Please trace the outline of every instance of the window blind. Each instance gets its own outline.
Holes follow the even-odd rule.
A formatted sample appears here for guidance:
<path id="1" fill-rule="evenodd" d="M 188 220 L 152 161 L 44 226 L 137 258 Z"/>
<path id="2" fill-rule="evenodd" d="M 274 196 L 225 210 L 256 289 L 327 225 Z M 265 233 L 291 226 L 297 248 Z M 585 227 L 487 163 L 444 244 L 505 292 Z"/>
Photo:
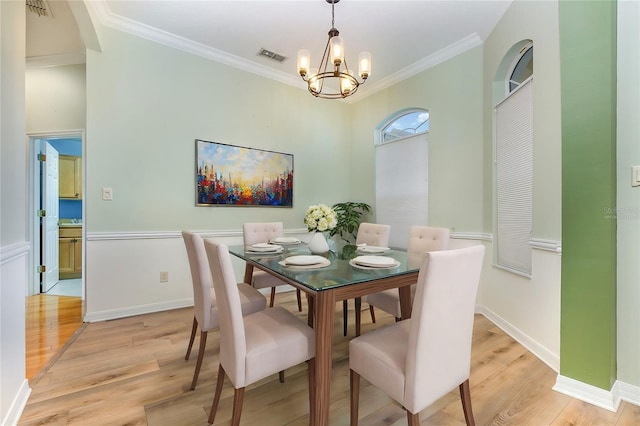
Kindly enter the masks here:
<path id="1" fill-rule="evenodd" d="M 532 230 L 533 192 L 533 135 L 532 78 L 515 91 L 495 108 L 496 136 L 496 188 L 497 210 L 497 265 L 527 274 L 531 274 L 531 249 L 529 243 Z"/>
<path id="2" fill-rule="evenodd" d="M 425 133 L 376 146 L 376 223 L 391 225 L 390 247 L 407 248 L 409 236 L 409 228 L 413 225 L 427 225 L 428 193 L 428 164 L 427 137 Z"/>

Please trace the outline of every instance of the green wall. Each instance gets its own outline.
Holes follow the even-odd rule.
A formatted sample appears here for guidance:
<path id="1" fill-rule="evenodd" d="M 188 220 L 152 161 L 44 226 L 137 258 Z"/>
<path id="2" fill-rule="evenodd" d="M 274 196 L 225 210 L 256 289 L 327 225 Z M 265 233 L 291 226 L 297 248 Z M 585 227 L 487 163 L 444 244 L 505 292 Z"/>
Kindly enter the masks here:
<path id="1" fill-rule="evenodd" d="M 389 116 L 403 109 L 414 107 L 428 109 L 430 116 L 430 129 L 428 137 L 429 202 L 428 209 L 428 223 L 433 226 L 454 228 L 458 232 L 479 232 L 482 228 L 483 182 L 482 97 L 483 73 L 469 70 L 482 70 L 482 47 L 478 46 L 381 91 L 362 99 L 353 105 L 352 142 L 353 146 L 352 167 L 361 172 L 353 177 L 351 187 L 355 198 L 361 197 L 374 204 L 375 198 L 375 169 L 374 129 Z M 398 164 L 398 172 L 402 173 L 402 164 Z"/>
<path id="2" fill-rule="evenodd" d="M 559 5 L 562 97 L 562 236 L 563 248 L 561 306 L 561 351 L 560 374 L 609 391 L 616 378 L 616 134 L 616 3 L 605 1 L 561 1 Z"/>
<path id="3" fill-rule="evenodd" d="M 324 203 L 329 204 L 348 200 L 350 175 L 356 172 L 350 168 L 350 113 L 348 104 L 314 98 L 306 91 L 200 57 L 105 27 L 101 33 L 102 52 L 87 51 L 87 194 L 87 232 L 170 231 L 181 229 L 240 229 L 240 223 L 251 221 L 283 221 L 286 228 L 303 228 L 304 213 L 310 204 Z M 195 207 L 195 139 L 200 139 L 294 154 L 294 208 L 241 207 Z M 102 187 L 113 187 L 113 201 L 102 201 Z"/>

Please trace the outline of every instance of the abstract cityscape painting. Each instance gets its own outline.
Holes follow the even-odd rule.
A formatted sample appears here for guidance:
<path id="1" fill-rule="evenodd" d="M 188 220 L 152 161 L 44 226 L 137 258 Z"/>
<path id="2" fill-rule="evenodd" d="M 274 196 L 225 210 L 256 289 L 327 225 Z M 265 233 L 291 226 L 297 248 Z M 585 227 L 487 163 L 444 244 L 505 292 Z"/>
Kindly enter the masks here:
<path id="1" fill-rule="evenodd" d="M 258 206 L 293 207 L 293 155 L 289 154 L 213 142 L 196 139 L 196 206 Z"/>

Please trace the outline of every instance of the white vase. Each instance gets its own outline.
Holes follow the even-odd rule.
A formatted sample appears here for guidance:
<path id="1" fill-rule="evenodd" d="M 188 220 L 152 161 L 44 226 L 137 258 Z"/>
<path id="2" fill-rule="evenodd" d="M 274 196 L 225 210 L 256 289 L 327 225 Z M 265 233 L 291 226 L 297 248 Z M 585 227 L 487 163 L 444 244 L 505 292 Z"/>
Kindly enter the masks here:
<path id="1" fill-rule="evenodd" d="M 309 250 L 314 254 L 323 254 L 329 252 L 329 246 L 325 237 L 322 232 L 315 232 L 308 244 Z"/>

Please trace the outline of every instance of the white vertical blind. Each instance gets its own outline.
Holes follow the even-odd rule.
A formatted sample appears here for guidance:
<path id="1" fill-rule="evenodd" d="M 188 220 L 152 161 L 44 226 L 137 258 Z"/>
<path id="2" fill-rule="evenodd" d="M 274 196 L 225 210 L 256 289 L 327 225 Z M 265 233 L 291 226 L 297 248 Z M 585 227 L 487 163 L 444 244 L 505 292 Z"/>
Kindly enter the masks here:
<path id="1" fill-rule="evenodd" d="M 376 222 L 391 225 L 390 246 L 400 248 L 406 248 L 409 236 L 409 228 L 414 225 L 427 225 L 428 195 L 428 160 L 427 137 L 425 133 L 376 146 Z"/>
<path id="2" fill-rule="evenodd" d="M 521 86 L 495 108 L 496 132 L 496 186 L 497 208 L 497 264 L 504 267 L 527 274 L 531 274 L 531 249 L 529 245 L 532 228 L 533 190 L 533 137 L 532 80 L 531 79 Z"/>

